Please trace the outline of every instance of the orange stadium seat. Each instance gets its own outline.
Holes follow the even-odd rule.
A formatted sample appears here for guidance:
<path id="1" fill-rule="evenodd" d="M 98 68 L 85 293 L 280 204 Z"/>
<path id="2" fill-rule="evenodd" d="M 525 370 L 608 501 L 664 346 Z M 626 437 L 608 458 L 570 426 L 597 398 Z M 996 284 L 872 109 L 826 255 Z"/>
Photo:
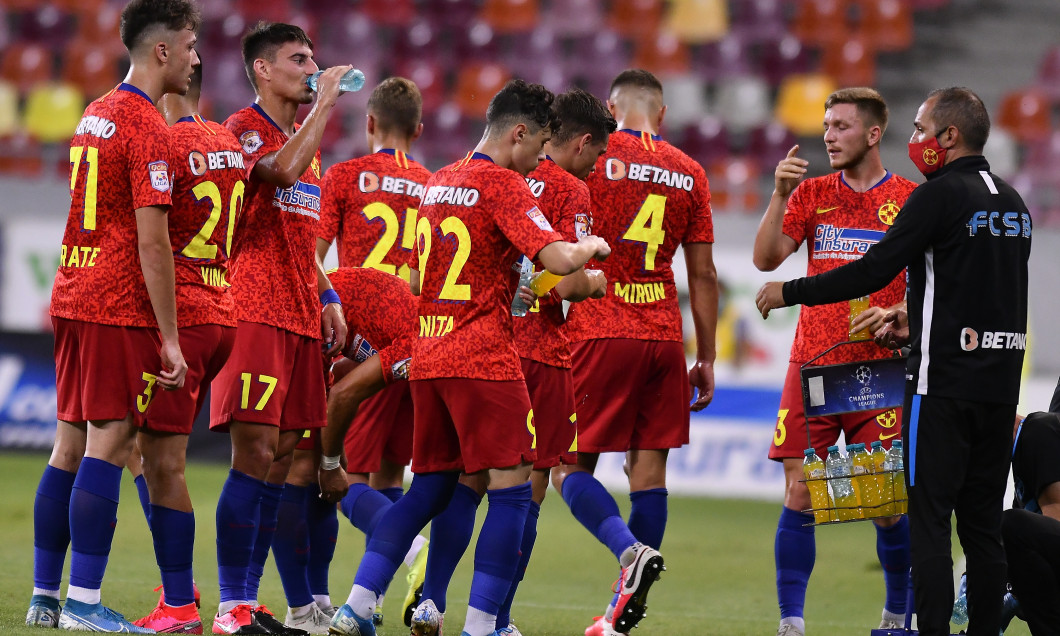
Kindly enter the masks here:
<path id="1" fill-rule="evenodd" d="M 6 138 L 15 133 L 19 126 L 18 116 L 19 98 L 17 88 L 9 82 L 0 80 L 0 138 Z"/>
<path id="2" fill-rule="evenodd" d="M 754 214 L 760 212 L 761 200 L 758 190 L 758 169 L 754 161 L 743 157 L 731 156 L 712 164 L 706 169 L 711 192 L 711 208 L 717 211 Z"/>
<path id="3" fill-rule="evenodd" d="M 49 143 L 69 141 L 81 118 L 85 106 L 84 97 L 76 86 L 67 83 L 47 82 L 38 85 L 31 90 L 26 101 L 23 123 L 25 130 L 33 137 L 43 143 Z"/>
<path id="4" fill-rule="evenodd" d="M 413 0 L 389 0 L 385 2 L 372 1 L 360 3 L 359 9 L 378 24 L 389 26 L 402 26 L 411 22 L 416 15 L 416 10 Z"/>
<path id="5" fill-rule="evenodd" d="M 1031 88 L 1009 92 L 1003 96 L 997 117 L 997 125 L 1010 133 L 1018 140 L 1025 143 L 1043 140 L 1049 135 L 1052 129 L 1050 103 L 1048 96 L 1038 88 Z"/>
<path id="6" fill-rule="evenodd" d="M 116 55 L 125 55 L 126 51 L 120 39 L 120 14 L 122 7 L 116 3 L 104 3 L 96 12 L 80 14 L 77 24 L 77 31 L 74 37 L 79 37 L 91 42 L 97 46 L 111 48 Z"/>
<path id="7" fill-rule="evenodd" d="M 792 75 L 785 79 L 779 87 L 774 113 L 775 119 L 799 136 L 812 136 L 822 134 L 824 103 L 829 95 L 837 89 L 835 82 L 825 74 L 811 74 Z"/>
<path id="8" fill-rule="evenodd" d="M 859 23 L 860 31 L 876 50 L 889 52 L 906 50 L 913 44 L 913 17 L 909 0 L 861 0 L 861 13 Z"/>
<path id="9" fill-rule="evenodd" d="M 539 9 L 537 0 L 486 0 L 481 12 L 480 17 L 499 33 L 514 33 L 525 32 L 533 30 L 538 21 Z"/>
<path id="10" fill-rule="evenodd" d="M 463 114 L 468 117 L 479 119 L 484 117 L 488 103 L 496 93 L 503 87 L 510 77 L 508 70 L 502 64 L 488 63 L 474 63 L 466 65 L 459 70 L 453 93 L 454 102 Z"/>
<path id="11" fill-rule="evenodd" d="M 719 40 L 729 32 L 729 20 L 728 5 L 725 0 L 673 0 L 669 5 L 664 22 L 666 28 L 684 42 L 692 44 L 699 44 Z"/>
<path id="12" fill-rule="evenodd" d="M 792 32 L 807 44 L 815 46 L 826 46 L 833 43 L 845 41 L 849 34 L 847 22 L 847 2 L 839 0 L 801 0 L 795 4 L 797 8 L 792 26 Z"/>
<path id="13" fill-rule="evenodd" d="M 596 32 L 604 22 L 603 13 L 600 0 L 565 0 L 561 2 L 553 2 L 547 11 L 542 14 L 541 25 L 550 28 L 560 35 L 570 37 L 587 36 Z"/>
<path id="14" fill-rule="evenodd" d="M 876 77 L 876 66 L 875 53 L 870 43 L 862 37 L 854 36 L 841 43 L 833 43 L 824 47 L 822 55 L 822 70 L 836 81 L 840 86 L 874 86 Z"/>
<path id="15" fill-rule="evenodd" d="M 0 77 L 13 83 L 21 93 L 26 93 L 34 84 L 52 79 L 53 56 L 48 49 L 38 44 L 19 41 L 11 44 L 0 56 Z"/>
<path id="16" fill-rule="evenodd" d="M 656 0 L 613 0 L 609 21 L 612 28 L 626 36 L 639 36 L 654 33 L 658 30 L 661 22 L 663 3 Z"/>
<path id="17" fill-rule="evenodd" d="M 60 68 L 60 79 L 77 86 L 89 99 L 93 99 L 107 92 L 120 82 L 118 59 L 111 48 L 95 46 L 92 42 L 79 38 L 71 41 L 64 51 Z"/>
<path id="18" fill-rule="evenodd" d="M 666 31 L 661 31 L 652 36 L 638 38 L 633 57 L 633 66 L 648 70 L 658 75 L 669 75 L 683 72 L 689 68 L 689 53 L 687 45 L 674 34 Z"/>
<path id="19" fill-rule="evenodd" d="M 1054 102 L 1060 102 L 1060 45 L 1055 45 L 1047 50 L 1044 54 L 1039 65 L 1036 83 Z"/>

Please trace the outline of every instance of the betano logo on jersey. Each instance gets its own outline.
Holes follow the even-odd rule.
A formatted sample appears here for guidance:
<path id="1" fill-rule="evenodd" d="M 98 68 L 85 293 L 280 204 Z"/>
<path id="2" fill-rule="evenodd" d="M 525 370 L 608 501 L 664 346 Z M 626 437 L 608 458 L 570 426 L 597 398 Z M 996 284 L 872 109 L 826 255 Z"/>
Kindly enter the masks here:
<path id="1" fill-rule="evenodd" d="M 963 350 L 969 352 L 974 351 L 979 348 L 988 349 L 1026 350 L 1026 334 L 1021 332 L 991 331 L 985 331 L 980 334 L 974 329 L 966 327 L 961 330 L 960 345 Z"/>
<path id="2" fill-rule="evenodd" d="M 976 211 L 966 224 L 969 230 L 969 236 L 976 236 L 980 230 L 988 229 L 991 235 L 997 237 L 1030 237 L 1032 224 L 1030 214 L 1017 212 Z"/>
<path id="3" fill-rule="evenodd" d="M 273 205 L 286 212 L 291 212 L 319 220 L 321 189 L 319 185 L 305 183 L 299 180 L 289 188 L 276 188 Z"/>
<path id="4" fill-rule="evenodd" d="M 470 207 L 474 206 L 478 201 L 480 197 L 479 191 L 473 188 L 469 188 L 448 186 L 433 186 L 427 190 L 422 201 L 422 205 L 446 204 Z"/>
<path id="5" fill-rule="evenodd" d="M 188 157 L 189 168 L 194 176 L 201 176 L 209 170 L 220 170 L 231 168 L 245 170 L 243 155 L 237 152 L 224 150 L 205 153 L 193 150 Z"/>
<path id="6" fill-rule="evenodd" d="M 74 136 L 78 135 L 85 134 L 107 139 L 113 136 L 116 131 L 116 126 L 113 121 L 93 115 L 82 117 L 75 131 Z"/>
<path id="7" fill-rule="evenodd" d="M 694 186 L 694 178 L 689 175 L 647 164 L 630 163 L 628 169 L 625 163 L 616 158 L 608 158 L 605 164 L 605 173 L 608 179 L 616 181 L 624 179 L 662 185 L 691 192 Z"/>
<path id="8" fill-rule="evenodd" d="M 377 174 L 366 171 L 360 173 L 358 180 L 358 189 L 363 193 L 370 193 L 381 189 L 383 192 L 406 195 L 418 198 L 423 197 L 424 185 L 414 181 L 402 178 L 384 175 L 381 180 Z"/>
<path id="9" fill-rule="evenodd" d="M 878 217 L 881 222 L 889 226 L 893 225 L 895 219 L 902 207 L 894 200 L 887 200 L 878 210 Z"/>
<path id="10" fill-rule="evenodd" d="M 836 227 L 831 224 L 819 224 L 815 229 L 814 252 L 813 258 L 817 259 L 830 258 L 836 258 L 846 260 L 854 260 L 860 258 L 873 245 L 883 238 L 884 232 L 870 229 Z"/>

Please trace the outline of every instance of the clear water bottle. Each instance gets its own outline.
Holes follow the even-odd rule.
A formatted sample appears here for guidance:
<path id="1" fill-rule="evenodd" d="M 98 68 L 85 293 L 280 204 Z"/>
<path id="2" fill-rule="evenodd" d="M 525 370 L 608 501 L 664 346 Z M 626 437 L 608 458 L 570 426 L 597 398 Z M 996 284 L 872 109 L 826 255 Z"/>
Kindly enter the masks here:
<path id="1" fill-rule="evenodd" d="M 812 447 L 804 451 L 804 457 L 803 470 L 806 484 L 809 491 L 815 522 L 819 524 L 836 520 L 835 513 L 829 494 L 827 485 L 825 464 Z"/>
<path id="2" fill-rule="evenodd" d="M 887 453 L 893 484 L 893 488 L 895 507 L 895 514 L 905 514 L 907 511 L 907 496 L 906 483 L 904 477 L 904 463 L 902 447 L 903 447 L 901 440 L 893 440 L 891 449 Z"/>
<path id="3" fill-rule="evenodd" d="M 831 446 L 827 449 L 829 454 L 826 463 L 826 472 L 830 483 L 839 521 L 855 519 L 857 514 L 857 502 L 851 479 L 852 465 L 849 457 L 841 455 L 838 446 Z"/>
<path id="4" fill-rule="evenodd" d="M 518 287 L 529 287 L 533 276 L 533 265 L 531 261 L 524 256 L 513 265 L 513 269 L 520 273 Z M 511 307 L 511 312 L 512 316 L 519 317 L 525 316 L 529 309 L 529 307 L 519 294 L 517 289 L 514 295 Z"/>
<path id="5" fill-rule="evenodd" d="M 967 623 L 969 619 L 966 590 L 967 586 L 967 574 L 962 574 L 956 598 L 953 607 L 951 617 L 951 623 L 958 625 L 963 625 Z"/>
<path id="6" fill-rule="evenodd" d="M 365 76 L 363 72 L 358 69 L 354 68 L 345 73 L 340 80 L 339 85 L 340 92 L 352 92 L 359 91 L 365 84 Z M 317 91 L 317 83 L 319 77 L 324 71 L 318 71 L 306 79 L 306 85 L 315 92 Z"/>

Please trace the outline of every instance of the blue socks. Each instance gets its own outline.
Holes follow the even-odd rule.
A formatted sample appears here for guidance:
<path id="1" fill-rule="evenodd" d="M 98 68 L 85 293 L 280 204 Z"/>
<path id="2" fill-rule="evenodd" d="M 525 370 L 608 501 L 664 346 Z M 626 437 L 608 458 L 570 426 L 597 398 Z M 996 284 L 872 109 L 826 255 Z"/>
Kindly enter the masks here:
<path id="1" fill-rule="evenodd" d="M 469 545 L 473 534 L 476 517 L 476 511 L 482 499 L 471 487 L 458 483 L 445 510 L 432 521 L 430 540 L 422 599 L 432 599 L 440 612 L 445 612 L 447 588 L 458 564 Z"/>
<path id="2" fill-rule="evenodd" d="M 380 489 L 378 491 L 388 498 L 391 502 L 395 503 L 403 497 L 404 493 L 404 489 L 400 487 L 392 487 Z"/>
<path id="3" fill-rule="evenodd" d="M 522 537 L 531 500 L 532 485 L 528 482 L 518 486 L 488 491 L 488 509 L 476 547 L 474 571 L 469 599 L 469 606 L 485 614 L 496 617 L 511 588 L 519 561 Z"/>
<path id="4" fill-rule="evenodd" d="M 149 493 L 145 478 L 142 474 L 134 478 L 134 483 L 136 487 L 141 507 L 142 507 L 145 519 L 150 527 L 150 515 L 151 513 Z"/>
<path id="5" fill-rule="evenodd" d="M 70 521 L 69 509 L 72 489 L 75 481 L 75 473 L 59 469 L 50 465 L 46 465 L 37 489 L 34 504 L 34 588 L 59 592 L 61 583 L 61 578 L 67 550 L 70 543 Z"/>
<path id="6" fill-rule="evenodd" d="M 456 472 L 418 473 L 413 479 L 410 489 L 401 500 L 391 506 L 384 514 L 371 538 L 357 571 L 354 582 L 355 586 L 360 586 L 378 595 L 385 591 L 416 536 L 430 520 L 440 513 L 448 504 L 459 476 Z"/>
<path id="7" fill-rule="evenodd" d="M 631 503 L 631 510 L 628 522 L 628 528 L 638 541 L 655 549 L 660 550 L 666 526 L 668 509 L 667 504 L 668 491 L 664 488 L 653 489 L 631 492 L 629 496 Z"/>
<path id="8" fill-rule="evenodd" d="M 151 505 L 149 519 L 154 545 L 156 560 L 160 570 L 166 604 L 172 607 L 183 606 L 194 602 L 193 573 L 192 569 L 195 526 L 194 514 L 175 510 L 156 505 Z"/>
<path id="9" fill-rule="evenodd" d="M 523 580 L 537 536 L 537 528 L 540 512 L 540 505 L 531 500 L 524 528 L 520 551 L 520 556 L 515 575 L 506 598 L 502 604 L 498 613 L 496 625 L 497 629 L 503 629 L 511 623 L 510 613 L 519 584 Z"/>
<path id="10" fill-rule="evenodd" d="M 100 589 L 110 552 L 116 521 L 122 468 L 96 458 L 85 457 L 81 463 L 73 484 L 69 507 L 69 522 L 72 552 L 70 582 L 71 586 L 93 590 Z"/>
<path id="11" fill-rule="evenodd" d="M 257 598 L 260 580 L 263 575 L 269 552 L 276 529 L 280 501 L 283 490 L 283 485 L 277 485 L 262 481 L 262 491 L 257 522 L 257 533 L 253 543 L 253 549 L 247 575 L 246 588 L 248 600 L 254 602 Z"/>
<path id="12" fill-rule="evenodd" d="M 888 528 L 876 526 L 877 538 L 877 553 L 883 569 L 886 592 L 885 609 L 889 612 L 900 615 L 906 613 L 906 598 L 911 560 L 910 553 L 910 539 L 908 517 L 902 516 L 898 523 Z"/>
<path id="13" fill-rule="evenodd" d="M 302 607 L 314 602 L 307 575 L 307 568 L 309 560 L 309 546 L 308 527 L 305 520 L 306 515 L 308 488 L 287 483 L 283 485 L 275 532 L 272 542 L 272 550 L 289 607 Z"/>
<path id="14" fill-rule="evenodd" d="M 372 535 L 378 523 L 389 508 L 395 504 L 383 494 L 362 483 L 355 483 L 350 486 L 348 491 L 339 504 L 343 513 L 355 527 L 363 532 L 366 538 L 366 543 L 370 541 Z"/>
<path id="15" fill-rule="evenodd" d="M 216 545 L 221 602 L 249 600 L 246 588 L 248 572 L 257 533 L 259 506 L 265 483 L 232 468 L 219 496 L 216 513 Z"/>
<path id="16" fill-rule="evenodd" d="M 306 520 L 309 543 L 309 560 L 307 568 L 307 576 L 312 596 L 329 596 L 329 568 L 335 552 L 339 523 L 335 505 L 324 501 L 319 498 L 320 491 L 318 486 L 312 484 L 308 489 L 306 512 Z"/>
<path id="17" fill-rule="evenodd" d="M 562 486 L 562 497 L 567 503 L 576 519 L 594 535 L 598 540 L 609 548 L 617 559 L 628 548 L 636 543 L 637 539 L 621 517 L 617 504 L 604 487 L 588 472 L 576 471 L 568 475 L 564 480 Z"/>
<path id="18" fill-rule="evenodd" d="M 781 618 L 796 617 L 803 617 L 807 584 L 814 566 L 816 552 L 814 526 L 804 524 L 812 524 L 814 520 L 813 514 L 800 513 L 783 506 L 778 522 L 775 541 L 776 585 Z"/>

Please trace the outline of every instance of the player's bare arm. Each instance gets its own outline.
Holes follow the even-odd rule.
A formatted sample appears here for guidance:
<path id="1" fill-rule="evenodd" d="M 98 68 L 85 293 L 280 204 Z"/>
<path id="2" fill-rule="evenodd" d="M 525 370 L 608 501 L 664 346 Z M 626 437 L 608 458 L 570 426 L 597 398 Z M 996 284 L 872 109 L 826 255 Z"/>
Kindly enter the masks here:
<path id="1" fill-rule="evenodd" d="M 602 298 L 606 292 L 606 277 L 601 270 L 587 270 L 583 268 L 565 277 L 555 286 L 557 291 L 563 299 L 572 302 L 578 302 L 590 298 Z"/>
<path id="2" fill-rule="evenodd" d="M 684 246 L 689 288 L 691 310 L 696 338 L 696 361 L 689 372 L 689 383 L 698 389 L 698 396 L 691 406 L 692 411 L 698 411 L 707 407 L 712 400 L 715 386 L 714 377 L 714 364 L 716 356 L 716 332 L 718 308 L 718 287 L 716 270 L 713 260 L 711 243 L 690 243 Z"/>
<path id="3" fill-rule="evenodd" d="M 294 185 L 311 163 L 320 145 L 327 120 L 339 94 L 338 82 L 341 76 L 352 68 L 350 65 L 330 67 L 318 79 L 318 95 L 313 107 L 301 126 L 280 150 L 267 154 L 256 163 L 253 170 L 255 176 L 265 181 L 284 188 Z"/>
<path id="4" fill-rule="evenodd" d="M 341 455 L 343 451 L 343 441 L 361 403 L 383 389 L 385 385 L 383 373 L 378 356 L 374 356 L 359 365 L 335 384 L 329 393 L 327 411 L 327 425 L 321 432 L 322 456 L 333 457 Z M 345 472 L 341 467 L 328 470 L 322 464 L 318 472 L 318 480 L 322 498 L 329 502 L 338 502 L 349 489 Z"/>
<path id="5" fill-rule="evenodd" d="M 796 251 L 798 245 L 795 240 L 783 233 L 783 216 L 791 193 L 806 174 L 808 162 L 796 156 L 800 146 L 795 145 L 789 151 L 786 157 L 778 163 L 775 173 L 775 188 L 757 231 L 753 251 L 753 262 L 759 271 L 773 271 L 789 256 Z"/>
<path id="6" fill-rule="evenodd" d="M 321 309 L 321 334 L 327 348 L 324 353 L 327 358 L 337 355 L 345 346 L 347 335 L 347 326 L 342 311 L 340 302 L 329 302 Z M 327 291 L 334 293 L 332 286 L 325 272 L 320 256 L 318 252 L 315 256 L 315 264 L 318 281 L 318 292 L 323 295 Z"/>
<path id="7" fill-rule="evenodd" d="M 136 209 L 138 248 L 142 271 L 161 337 L 160 355 L 163 368 L 159 371 L 157 383 L 165 389 L 176 389 L 183 386 L 187 367 L 181 351 L 178 338 L 173 255 L 168 229 L 168 218 L 166 209 L 152 206 Z"/>
<path id="8" fill-rule="evenodd" d="M 607 243 L 600 237 L 591 235 L 582 238 L 576 243 L 570 243 L 563 241 L 556 241 L 547 245 L 540 250 L 537 257 L 548 271 L 561 276 L 565 276 L 574 272 L 583 267 L 588 260 L 593 259 L 603 261 L 610 255 L 611 250 Z"/>
<path id="9" fill-rule="evenodd" d="M 415 296 L 420 296 L 420 278 L 419 271 L 415 269 L 409 269 L 409 281 L 410 289 L 411 293 Z"/>
<path id="10" fill-rule="evenodd" d="M 322 264 L 326 257 L 331 245 L 331 243 L 320 238 L 317 238 L 316 249 L 317 258 Z"/>

